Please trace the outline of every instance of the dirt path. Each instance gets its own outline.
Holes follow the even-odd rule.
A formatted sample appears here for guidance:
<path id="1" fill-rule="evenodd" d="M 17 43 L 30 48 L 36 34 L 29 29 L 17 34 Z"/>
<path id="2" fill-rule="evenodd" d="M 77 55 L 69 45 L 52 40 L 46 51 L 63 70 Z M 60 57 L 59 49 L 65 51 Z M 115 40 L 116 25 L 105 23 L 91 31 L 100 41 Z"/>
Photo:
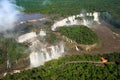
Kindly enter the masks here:
<path id="1" fill-rule="evenodd" d="M 108 27 L 111 25 L 107 25 L 109 24 L 103 22 L 102 24 L 99 24 L 91 27 L 91 28 L 98 36 L 101 40 L 102 44 L 100 48 L 95 49 L 90 52 L 94 53 L 109 53 L 116 52 L 120 52 L 120 34 L 117 34 L 111 31 L 112 30 Z"/>
<path id="2" fill-rule="evenodd" d="M 70 62 L 65 63 L 68 64 L 83 64 L 81 63 L 86 64 L 105 64 L 103 62 L 99 61 L 72 61 Z M 114 64 L 114 62 L 106 62 L 106 64 Z"/>

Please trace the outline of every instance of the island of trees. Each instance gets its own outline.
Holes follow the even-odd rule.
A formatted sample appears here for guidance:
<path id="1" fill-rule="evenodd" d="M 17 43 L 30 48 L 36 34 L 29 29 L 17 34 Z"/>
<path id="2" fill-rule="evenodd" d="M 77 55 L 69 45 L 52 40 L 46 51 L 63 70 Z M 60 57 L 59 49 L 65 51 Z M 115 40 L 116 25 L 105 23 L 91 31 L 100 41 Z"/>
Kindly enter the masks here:
<path id="1" fill-rule="evenodd" d="M 62 27 L 61 27 L 57 29 L 61 34 L 66 36 L 71 39 L 75 41 L 79 44 L 90 44 L 99 43 L 100 41 L 100 39 L 98 37 L 92 30 L 85 26 L 72 26 L 68 27 L 64 26 Z"/>

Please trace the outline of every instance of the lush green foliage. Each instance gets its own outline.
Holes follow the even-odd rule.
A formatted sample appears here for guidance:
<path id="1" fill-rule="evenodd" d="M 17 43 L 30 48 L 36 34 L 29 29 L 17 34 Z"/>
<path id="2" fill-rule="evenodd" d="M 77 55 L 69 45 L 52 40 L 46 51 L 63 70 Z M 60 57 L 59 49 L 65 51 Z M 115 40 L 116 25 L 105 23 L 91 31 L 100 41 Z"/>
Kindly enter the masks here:
<path id="1" fill-rule="evenodd" d="M 0 64 L 3 64 L 4 63 L 6 54 L 4 54 L 4 52 L 1 48 L 0 50 Z"/>
<path id="2" fill-rule="evenodd" d="M 119 17 L 120 19 L 120 11 L 119 13 L 120 7 L 120 1 L 118 0 L 16 0 L 18 5 L 22 6 L 23 8 L 24 6 L 25 12 L 31 13 L 32 12 L 38 12 L 48 14 L 59 14 L 63 16 L 64 15 L 68 15 L 79 14 L 81 10 L 85 9 L 85 10 L 89 12 L 98 11 L 107 12 L 105 11 L 112 13 L 115 17 Z"/>
<path id="3" fill-rule="evenodd" d="M 54 43 L 58 40 L 56 35 L 52 32 L 48 32 L 48 35 L 46 37 L 46 41 L 50 43 Z"/>
<path id="4" fill-rule="evenodd" d="M 0 42 L 0 56 L 1 54 L 0 59 L 0 64 L 4 62 L 6 60 L 4 59 L 8 59 L 6 58 L 9 57 L 11 61 L 18 60 L 18 59 L 26 56 L 29 54 L 26 54 L 25 50 L 28 48 L 24 45 L 17 43 L 14 39 L 10 38 L 7 38 L 1 37 Z M 8 53 L 8 56 L 7 55 Z"/>
<path id="5" fill-rule="evenodd" d="M 84 44 L 89 44 L 98 43 L 99 41 L 99 39 L 95 33 L 90 29 L 84 26 L 73 26 L 69 27 L 60 27 L 58 30 L 61 34 L 66 36 L 71 39 L 76 41 L 77 43 Z"/>
<path id="6" fill-rule="evenodd" d="M 107 57 L 108 60 L 113 62 L 118 60 L 118 61 L 120 60 L 119 56 L 120 58 L 120 53 L 112 53 L 114 54 L 98 55 L 90 55 L 86 54 L 78 55 L 66 56 L 61 58 L 57 60 L 53 60 L 46 63 L 45 64 L 44 66 L 40 66 L 40 67 L 25 71 L 23 71 L 23 72 L 12 75 L 8 75 L 2 80 L 119 80 L 120 78 L 119 79 L 120 73 L 120 64 L 105 64 L 105 66 L 97 66 L 93 64 L 66 64 L 67 62 L 74 61 L 100 61 L 101 57 L 102 56 Z"/>

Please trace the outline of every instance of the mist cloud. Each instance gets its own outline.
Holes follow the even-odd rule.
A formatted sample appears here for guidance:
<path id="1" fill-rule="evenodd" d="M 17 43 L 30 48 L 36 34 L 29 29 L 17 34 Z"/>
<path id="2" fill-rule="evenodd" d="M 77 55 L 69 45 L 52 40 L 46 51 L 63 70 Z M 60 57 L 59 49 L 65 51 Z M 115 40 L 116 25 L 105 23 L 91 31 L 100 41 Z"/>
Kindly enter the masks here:
<path id="1" fill-rule="evenodd" d="M 13 0 L 0 0 L 0 32 L 4 32 L 8 30 L 12 30 L 15 26 L 16 21 L 18 20 L 17 15 L 21 13 L 18 9 L 18 6 L 15 5 L 15 1 Z"/>

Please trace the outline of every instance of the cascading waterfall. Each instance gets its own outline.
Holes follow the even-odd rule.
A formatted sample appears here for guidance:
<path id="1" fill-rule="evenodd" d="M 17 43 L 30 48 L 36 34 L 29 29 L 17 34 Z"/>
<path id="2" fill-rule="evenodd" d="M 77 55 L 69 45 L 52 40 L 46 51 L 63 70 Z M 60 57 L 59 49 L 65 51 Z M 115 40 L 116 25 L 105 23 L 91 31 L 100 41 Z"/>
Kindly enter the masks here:
<path id="1" fill-rule="evenodd" d="M 10 69 L 11 67 L 10 60 L 8 58 L 7 63 L 7 69 Z"/>
<path id="2" fill-rule="evenodd" d="M 99 18 L 100 14 L 101 13 L 95 12 L 93 14 L 94 18 L 94 22 L 95 21 L 100 24 Z"/>
<path id="3" fill-rule="evenodd" d="M 96 12 L 92 13 L 83 13 L 85 14 L 81 13 L 78 15 L 69 16 L 69 17 L 57 22 L 56 23 L 52 25 L 51 29 L 52 29 L 54 32 L 56 28 L 59 27 L 66 26 L 77 25 L 81 25 L 90 26 L 94 23 L 92 22 L 98 22 L 96 23 L 100 24 L 99 17 L 100 13 L 99 12 Z"/>
<path id="4" fill-rule="evenodd" d="M 40 52 L 32 52 L 30 55 L 30 65 L 31 67 L 35 67 L 39 66 L 39 65 L 44 63 L 44 58 L 40 56 L 44 56 L 41 54 L 38 53 Z"/>
<path id="5" fill-rule="evenodd" d="M 39 35 L 44 37 L 45 35 L 46 37 L 46 32 L 45 31 L 41 29 Z"/>
<path id="6" fill-rule="evenodd" d="M 43 56 L 42 50 L 41 52 L 39 48 L 41 48 L 42 45 L 39 40 L 34 40 L 29 48 L 30 48 L 31 51 L 30 56 L 30 65 L 31 67 L 35 67 L 39 66 L 39 65 L 44 63 L 44 58 L 40 56 Z M 40 53 L 41 53 L 41 54 L 40 55 Z"/>
<path id="7" fill-rule="evenodd" d="M 63 52 L 64 54 L 64 46 L 59 46 L 57 45 L 53 46 L 53 45 L 49 47 L 44 47 L 43 45 L 41 49 L 39 46 L 39 50 L 35 52 L 36 51 L 33 51 L 38 49 L 34 49 L 33 50 L 31 54 L 30 55 L 30 61 L 31 67 L 36 67 L 40 65 L 43 65 L 45 61 L 48 61 L 52 59 L 58 59 L 62 54 Z M 33 45 L 34 48 L 37 46 L 35 45 Z M 46 50 L 49 49 L 51 50 Z"/>
<path id="8" fill-rule="evenodd" d="M 62 54 L 63 52 L 64 54 L 64 46 L 63 42 L 59 42 L 58 44 L 54 45 L 47 45 L 47 43 L 41 40 L 46 40 L 44 39 L 47 34 L 45 33 L 47 32 L 41 29 L 39 35 L 35 35 L 35 32 L 28 33 L 19 37 L 18 40 L 18 42 L 22 43 L 26 43 L 25 42 L 32 44 L 29 46 L 30 52 L 31 50 L 30 57 L 30 67 L 39 67 L 37 66 L 42 65 L 47 61 L 48 61 L 52 59 L 58 59 Z M 22 39 L 25 37 L 26 37 L 26 39 Z M 39 38 L 42 38 L 40 41 Z M 31 35 L 33 36 L 30 36 Z"/>
<path id="9" fill-rule="evenodd" d="M 59 53 L 64 53 L 64 47 L 63 43 L 60 43 L 60 50 L 58 51 L 62 51 Z"/>

